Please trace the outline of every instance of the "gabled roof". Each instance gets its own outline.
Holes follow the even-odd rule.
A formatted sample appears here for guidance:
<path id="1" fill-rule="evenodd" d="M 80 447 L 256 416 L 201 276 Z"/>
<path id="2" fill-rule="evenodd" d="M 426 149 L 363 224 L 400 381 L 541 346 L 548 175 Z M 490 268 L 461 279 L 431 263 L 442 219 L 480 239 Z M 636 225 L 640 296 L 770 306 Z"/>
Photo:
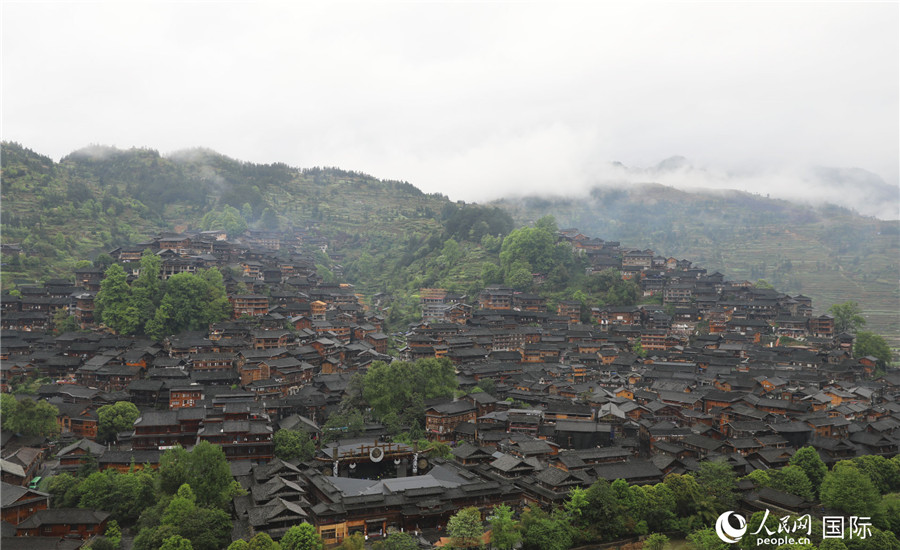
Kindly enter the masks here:
<path id="1" fill-rule="evenodd" d="M 469 412 L 475 412 L 475 407 L 471 402 L 464 400 L 442 403 L 431 406 L 426 409 L 426 413 L 429 411 L 433 411 L 439 414 L 446 415 L 457 415 Z"/>
<path id="2" fill-rule="evenodd" d="M 110 513 L 103 511 L 89 509 L 73 508 L 64 508 L 60 509 L 50 509 L 40 510 L 17 525 L 19 530 L 39 528 L 45 525 L 95 525 L 104 522 L 110 515 Z"/>
<path id="3" fill-rule="evenodd" d="M 491 458 L 491 453 L 483 447 L 477 446 L 467 442 L 464 442 L 451 450 L 452 454 L 456 457 L 462 459 L 476 459 L 485 458 L 483 459 Z"/>
<path id="4" fill-rule="evenodd" d="M 30 495 L 35 498 L 49 498 L 49 494 L 37 491 L 20 486 L 3 482 L 0 485 L 0 505 L 4 508 L 13 504 L 24 496 Z"/>
<path id="5" fill-rule="evenodd" d="M 57 454 L 59 456 L 64 456 L 78 449 L 83 450 L 92 455 L 99 456 L 106 450 L 105 446 L 87 439 L 82 439 L 60 450 Z"/>
<path id="6" fill-rule="evenodd" d="M 0 472 L 4 473 L 8 473 L 16 477 L 20 477 L 24 479 L 26 474 L 24 469 L 21 465 L 8 461 L 9 460 L 0 459 Z"/>
<path id="7" fill-rule="evenodd" d="M 663 476 L 663 472 L 650 461 L 642 460 L 631 460 L 626 462 L 608 463 L 595 465 L 593 468 L 597 475 L 609 481 L 614 481 L 618 479 L 630 480 L 655 479 L 661 480 Z"/>
<path id="8" fill-rule="evenodd" d="M 518 457 L 506 454 L 503 455 L 491 462 L 489 466 L 502 472 L 510 473 L 515 470 L 522 471 L 531 471 L 535 468 Z"/>

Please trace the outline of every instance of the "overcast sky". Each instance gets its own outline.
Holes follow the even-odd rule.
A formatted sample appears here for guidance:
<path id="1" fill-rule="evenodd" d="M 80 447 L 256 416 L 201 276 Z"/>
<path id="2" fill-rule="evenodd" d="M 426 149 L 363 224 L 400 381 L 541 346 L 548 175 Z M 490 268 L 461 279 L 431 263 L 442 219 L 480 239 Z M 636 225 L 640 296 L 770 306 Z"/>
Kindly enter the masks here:
<path id="1" fill-rule="evenodd" d="M 165 154 L 185 148 L 207 147 L 243 161 L 286 163 L 296 167 L 333 166 L 365 172 L 380 178 L 406 180 L 428 192 L 442 192 L 454 199 L 483 200 L 504 194 L 545 190 L 573 192 L 607 179 L 608 162 L 646 168 L 677 154 L 710 173 L 740 176 L 736 185 L 752 188 L 774 175 L 801 173 L 812 165 L 864 168 L 897 188 L 900 147 L 900 10 L 897 3 L 589 3 L 567 4 L 500 2 L 285 3 L 265 2 L 20 2 L 2 1 L 2 136 L 57 159 L 88 144 L 154 148 Z"/>

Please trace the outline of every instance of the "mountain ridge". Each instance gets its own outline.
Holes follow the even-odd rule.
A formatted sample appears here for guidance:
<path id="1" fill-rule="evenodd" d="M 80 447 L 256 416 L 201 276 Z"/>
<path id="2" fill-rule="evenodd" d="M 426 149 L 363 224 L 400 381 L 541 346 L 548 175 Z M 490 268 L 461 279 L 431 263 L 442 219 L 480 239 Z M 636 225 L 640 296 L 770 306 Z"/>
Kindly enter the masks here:
<path id="1" fill-rule="evenodd" d="M 179 227 L 200 227 L 205 215 L 232 208 L 240 212 L 250 227 L 263 228 L 314 225 L 323 227 L 346 252 L 350 273 L 361 255 L 405 245 L 404 265 L 392 264 L 392 269 L 409 268 L 424 254 L 438 254 L 431 245 L 415 251 L 444 231 L 443 213 L 464 204 L 437 193 L 426 194 L 408 182 L 381 180 L 363 173 L 333 168 L 294 168 L 282 163 L 263 165 L 233 159 L 209 149 L 197 148 L 162 155 L 153 149 L 88 146 L 62 158 L 59 163 L 12 142 L 2 143 L 3 243 L 19 243 L 30 252 L 19 272 L 5 265 L 4 286 L 17 276 L 55 276 L 115 246 L 140 242 L 145 236 Z M 829 304 L 857 299 L 870 318 L 870 326 L 900 345 L 900 320 L 897 315 L 900 294 L 897 288 L 900 222 L 873 219 L 833 205 L 814 207 L 743 191 L 714 189 L 692 192 L 655 182 L 626 187 L 595 186 L 587 196 L 507 198 L 483 204 L 503 208 L 520 224 L 527 224 L 546 214 L 553 214 L 560 227 L 574 226 L 591 235 L 671 256 L 677 254 L 735 278 L 768 279 L 781 291 L 811 294 L 822 312 Z M 464 263 L 486 260 L 475 244 L 467 247 L 456 280 L 477 277 L 481 266 Z M 681 159 L 668 163 L 678 169 L 688 161 Z M 417 280 L 410 274 L 408 286 Z"/>

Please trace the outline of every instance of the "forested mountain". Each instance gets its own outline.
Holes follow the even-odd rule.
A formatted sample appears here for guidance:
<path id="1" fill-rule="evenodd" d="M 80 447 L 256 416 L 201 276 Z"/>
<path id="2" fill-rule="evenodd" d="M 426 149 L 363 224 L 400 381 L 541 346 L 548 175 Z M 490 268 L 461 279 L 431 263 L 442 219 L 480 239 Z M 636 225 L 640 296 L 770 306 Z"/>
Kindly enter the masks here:
<path id="1" fill-rule="evenodd" d="M 458 204 L 439 194 L 425 194 L 409 183 L 381 180 L 364 174 L 335 168 L 296 169 L 283 164 L 261 165 L 238 161 L 202 148 L 164 156 L 151 149 L 122 149 L 94 146 L 81 149 L 56 162 L 15 143 L 2 143 L 2 243 L 20 247 L 24 254 L 5 254 L 2 273 L 4 288 L 18 279 L 35 280 L 69 275 L 74 266 L 121 245 L 139 243 L 158 232 L 194 229 L 224 229 L 236 235 L 246 229 L 315 228 L 328 238 L 330 257 L 320 258 L 325 268 L 339 262 L 347 279 L 364 294 L 387 293 L 395 300 L 395 323 L 416 316 L 418 288 L 439 287 L 465 294 L 492 282 L 523 282 L 522 273 L 537 266 L 504 262 L 500 242 L 515 227 L 552 214 L 560 227 L 575 226 L 588 235 L 621 242 L 623 247 L 652 248 L 656 254 L 684 258 L 734 279 L 766 279 L 782 291 L 809 295 L 822 313 L 830 304 L 852 299 L 858 301 L 869 320 L 869 327 L 900 344 L 897 277 L 900 252 L 900 223 L 867 218 L 838 207 L 815 208 L 739 192 L 717 191 L 690 193 L 659 185 L 596 189 L 587 197 L 576 199 L 544 198 L 509 199 L 487 206 Z M 577 259 L 562 256 L 541 291 L 556 299 L 575 297 L 576 292 L 608 291 L 585 286 Z"/>

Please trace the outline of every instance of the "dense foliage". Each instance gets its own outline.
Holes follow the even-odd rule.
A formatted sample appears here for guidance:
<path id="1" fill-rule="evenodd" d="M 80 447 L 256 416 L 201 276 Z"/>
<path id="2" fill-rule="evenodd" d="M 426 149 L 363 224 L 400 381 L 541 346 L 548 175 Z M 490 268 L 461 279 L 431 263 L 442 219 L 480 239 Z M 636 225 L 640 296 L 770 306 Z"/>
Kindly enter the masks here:
<path id="1" fill-rule="evenodd" d="M 882 368 L 891 362 L 892 358 L 892 353 L 886 341 L 882 336 L 870 331 L 860 331 L 856 333 L 856 338 L 853 349 L 854 355 L 859 358 L 870 356 L 875 358 L 880 364 Z"/>
<path id="2" fill-rule="evenodd" d="M 134 421 L 140 416 L 140 412 L 137 407 L 133 403 L 126 401 L 119 401 L 114 404 L 101 406 L 97 411 L 98 417 L 98 439 L 101 441 L 109 441 L 113 440 L 118 432 L 129 430 L 133 427 Z"/>
<path id="3" fill-rule="evenodd" d="M 828 311 L 834 318 L 834 328 L 836 333 L 840 333 L 845 332 L 854 333 L 866 325 L 866 320 L 862 314 L 862 310 L 858 303 L 854 301 L 848 301 L 846 302 L 832 305 Z"/>
<path id="4" fill-rule="evenodd" d="M 18 400 L 11 394 L 3 393 L 0 397 L 0 418 L 3 430 L 12 433 L 16 433 L 28 436 L 54 436 L 60 432 L 57 422 L 58 408 L 43 400 L 35 401 L 28 397 Z"/>
<path id="5" fill-rule="evenodd" d="M 299 430 L 293 430 L 281 429 L 276 431 L 273 437 L 274 449 L 274 455 L 278 458 L 284 460 L 293 460 L 297 459 L 304 461 L 312 459 L 315 453 L 315 443 L 306 432 Z"/>
<path id="6" fill-rule="evenodd" d="M 214 267 L 194 273 L 185 272 L 176 274 L 163 281 L 159 279 L 160 267 L 160 258 L 148 250 L 142 255 L 140 274 L 130 286 L 125 271 L 119 264 L 112 264 L 107 269 L 96 299 L 96 315 L 106 326 L 120 334 L 146 334 L 156 339 L 185 330 L 207 329 L 210 324 L 228 318 L 231 313 L 231 306 L 227 298 L 222 274 Z"/>

